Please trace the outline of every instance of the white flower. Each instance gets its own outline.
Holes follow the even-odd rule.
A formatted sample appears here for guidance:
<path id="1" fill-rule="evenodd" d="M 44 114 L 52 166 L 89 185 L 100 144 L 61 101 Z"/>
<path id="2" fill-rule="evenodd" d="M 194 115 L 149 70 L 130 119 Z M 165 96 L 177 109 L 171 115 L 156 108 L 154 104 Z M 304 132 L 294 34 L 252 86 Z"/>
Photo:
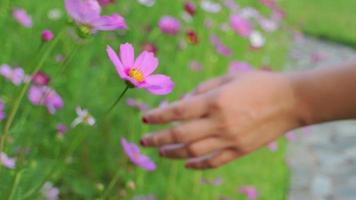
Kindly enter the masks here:
<path id="1" fill-rule="evenodd" d="M 155 3 L 155 0 L 138 0 L 139 3 L 148 7 L 152 7 Z"/>
<path id="2" fill-rule="evenodd" d="M 221 5 L 219 3 L 215 3 L 209 0 L 203 0 L 201 3 L 201 5 L 202 9 L 208 12 L 214 13 L 218 13 L 221 9 Z"/>
<path id="3" fill-rule="evenodd" d="M 74 127 L 73 128 L 82 123 L 87 125 L 91 126 L 95 125 L 95 119 L 86 109 L 82 109 L 82 108 L 78 106 L 76 109 L 77 117 L 73 122 L 72 121 L 71 127 Z"/>
<path id="4" fill-rule="evenodd" d="M 265 43 L 265 39 L 261 33 L 257 31 L 256 31 L 252 32 L 252 33 L 249 38 L 251 46 L 251 47 L 256 48 L 261 48 Z"/>

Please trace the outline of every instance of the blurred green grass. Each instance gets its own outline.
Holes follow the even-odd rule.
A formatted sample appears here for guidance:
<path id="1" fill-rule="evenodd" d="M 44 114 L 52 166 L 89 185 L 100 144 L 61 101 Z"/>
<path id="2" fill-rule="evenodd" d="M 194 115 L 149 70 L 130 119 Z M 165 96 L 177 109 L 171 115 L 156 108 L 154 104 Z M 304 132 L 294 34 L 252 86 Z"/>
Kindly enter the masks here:
<path id="1" fill-rule="evenodd" d="M 356 1 L 352 0 L 312 0 L 314 1 L 306 0 L 285 0 L 280 2 L 282 6 L 287 12 L 287 20 L 293 25 L 314 36 L 332 40 L 350 45 L 356 47 L 356 20 L 355 22 L 356 14 Z"/>
<path id="2" fill-rule="evenodd" d="M 261 200 L 274 200 L 285 199 L 288 190 L 289 174 L 284 159 L 285 141 L 280 141 L 279 150 L 275 153 L 263 149 L 219 169 L 201 172 L 185 170 L 182 162 L 161 159 L 154 150 L 143 150 L 158 163 L 158 171 L 149 173 L 129 164 L 122 152 L 119 140 L 123 136 L 128 137 L 130 141 L 137 142 L 142 134 L 153 131 L 159 127 L 154 128 L 143 125 L 140 121 L 140 113 L 126 106 L 125 101 L 120 103 L 109 121 L 105 121 L 93 128 L 81 126 L 69 131 L 62 141 L 55 138 L 55 125 L 61 121 L 69 125 L 75 117 L 74 108 L 78 105 L 88 109 L 100 121 L 106 110 L 112 103 L 124 86 L 106 55 L 105 50 L 107 43 L 116 48 L 123 42 L 129 42 L 135 45 L 137 54 L 141 42 L 149 41 L 157 44 L 160 63 L 158 71 L 172 76 L 176 86 L 174 93 L 166 97 L 153 96 L 144 91 L 134 90 L 128 92 L 127 97 L 135 97 L 153 106 L 158 106 L 160 101 L 177 99 L 193 88 L 202 81 L 226 73 L 228 64 L 232 60 L 245 60 L 258 67 L 267 63 L 275 70 L 279 70 L 283 65 L 289 42 L 286 34 L 281 31 L 267 35 L 267 45 L 262 49 L 252 53 L 248 51 L 248 43 L 231 32 L 223 33 L 217 25 L 208 31 L 203 25 L 205 17 L 214 20 L 216 24 L 227 22 L 229 13 L 226 9 L 218 14 L 207 14 L 200 10 L 192 23 L 185 25 L 184 29 L 192 28 L 198 32 L 200 43 L 196 46 L 188 46 L 183 52 L 177 48 L 180 40 L 185 38 L 183 33 L 176 37 L 159 34 L 156 24 L 162 15 L 169 15 L 180 17 L 183 1 L 157 1 L 154 7 L 148 8 L 129 0 L 120 0 L 116 5 L 107 8 L 104 12 L 118 11 L 126 18 L 129 28 L 126 34 L 114 33 L 99 33 L 86 45 L 78 50 L 64 74 L 58 73 L 60 66 L 54 59 L 57 54 L 68 55 L 77 44 L 71 39 L 62 40 L 45 65 L 44 71 L 52 76 L 51 87 L 55 88 L 64 99 L 65 107 L 54 116 L 49 116 L 44 108 L 32 106 L 26 98 L 22 103 L 19 113 L 11 130 L 12 142 L 7 149 L 10 155 L 18 157 L 16 170 L 10 172 L 4 169 L 0 171 L 0 196 L 5 198 L 14 187 L 14 176 L 21 174 L 20 183 L 15 192 L 15 199 L 22 199 L 25 194 L 30 199 L 41 199 L 40 188 L 44 182 L 50 180 L 61 189 L 61 199 L 95 199 L 101 191 L 99 185 L 107 185 L 118 169 L 120 173 L 120 181 L 111 194 L 111 199 L 118 199 L 123 189 L 129 194 L 124 199 L 129 199 L 133 195 L 143 195 L 154 194 L 159 200 L 214 199 L 224 196 L 234 199 L 245 199 L 237 190 L 240 185 L 256 185 Z M 0 31 L 0 41 L 1 45 L 0 63 L 7 63 L 14 66 L 21 65 L 29 74 L 37 61 L 36 50 L 40 44 L 40 32 L 45 28 L 49 28 L 57 33 L 66 24 L 65 20 L 55 21 L 48 20 L 47 13 L 52 8 L 63 8 L 62 1 L 38 1 L 13 0 L 10 7 L 22 7 L 28 10 L 34 21 L 34 29 L 23 29 L 10 17 L 6 18 L 5 25 Z M 7 111 L 12 105 L 19 93 L 19 89 L 0 78 L 0 97 L 6 101 Z M 229 58 L 218 55 L 208 40 L 210 32 L 219 35 L 224 43 L 233 49 L 233 55 Z M 224 180 L 221 186 L 200 185 L 201 177 L 213 178 L 220 177 Z M 191 60 L 198 60 L 205 68 L 200 72 L 193 72 L 187 67 Z M 243 5 L 255 6 L 263 12 L 268 12 L 255 0 L 237 1 Z M 129 181 L 136 183 L 136 189 L 132 190 L 127 187 Z M 144 32 L 148 25 L 154 29 L 150 34 Z M 28 147 L 30 153 L 24 153 Z"/>

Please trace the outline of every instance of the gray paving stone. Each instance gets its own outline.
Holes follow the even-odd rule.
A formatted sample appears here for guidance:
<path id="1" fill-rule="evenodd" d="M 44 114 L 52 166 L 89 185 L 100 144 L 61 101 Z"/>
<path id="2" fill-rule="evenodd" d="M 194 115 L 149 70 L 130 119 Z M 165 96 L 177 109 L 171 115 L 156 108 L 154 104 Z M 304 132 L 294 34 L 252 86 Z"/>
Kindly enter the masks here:
<path id="1" fill-rule="evenodd" d="M 342 121 L 329 123 L 313 126 L 308 128 L 308 133 L 302 134 L 302 130 L 296 130 L 298 135 L 297 140 L 288 144 L 287 159 L 291 172 L 291 180 L 288 200 L 356 200 L 356 120 L 353 121 Z M 290 51 L 289 61 L 286 65 L 285 70 L 294 71 L 309 69 L 315 67 L 322 67 L 334 65 L 346 61 L 356 59 L 356 50 L 337 44 L 306 37 L 302 41 L 296 42 Z M 319 56 L 318 62 L 313 61 L 313 56 Z"/>

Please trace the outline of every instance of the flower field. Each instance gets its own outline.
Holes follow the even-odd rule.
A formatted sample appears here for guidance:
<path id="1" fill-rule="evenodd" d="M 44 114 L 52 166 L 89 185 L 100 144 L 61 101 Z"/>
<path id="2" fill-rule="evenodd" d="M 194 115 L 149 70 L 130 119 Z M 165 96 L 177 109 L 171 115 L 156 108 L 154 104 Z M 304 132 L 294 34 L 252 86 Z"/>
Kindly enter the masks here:
<path id="1" fill-rule="evenodd" d="M 288 189 L 289 175 L 284 156 L 286 140 L 282 140 L 221 168 L 204 171 L 194 171 L 185 168 L 182 161 L 162 159 L 156 150 L 140 148 L 139 141 L 143 135 L 161 128 L 144 125 L 141 120 L 141 114 L 148 109 L 161 106 L 180 98 L 184 98 L 201 82 L 210 78 L 244 70 L 280 70 L 283 66 L 292 32 L 284 22 L 283 13 L 274 1 L 259 0 L 215 1 L 122 0 L 110 1 L 82 0 L 27 1 L 22 0 L 0 0 L 0 128 L 1 132 L 0 155 L 0 199 L 20 200 L 25 199 L 62 199 L 66 200 L 87 199 L 183 200 L 194 199 L 257 199 L 274 200 L 285 199 Z"/>

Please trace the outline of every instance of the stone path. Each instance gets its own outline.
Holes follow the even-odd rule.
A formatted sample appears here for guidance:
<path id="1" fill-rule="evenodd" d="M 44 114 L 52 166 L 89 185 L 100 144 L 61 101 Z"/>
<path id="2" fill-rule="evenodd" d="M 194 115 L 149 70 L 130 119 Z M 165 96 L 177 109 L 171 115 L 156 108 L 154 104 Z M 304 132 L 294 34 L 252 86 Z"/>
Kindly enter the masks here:
<path id="1" fill-rule="evenodd" d="M 296 130 L 297 135 L 297 139 L 289 144 L 287 155 L 287 160 L 291 170 L 291 183 L 289 196 L 289 200 L 356 200 L 356 120 L 352 121 L 346 121 L 329 123 L 310 127 L 300 130 Z M 331 65 L 356 58 L 356 50 L 337 44 L 306 37 L 297 39 L 291 50 L 289 56 L 289 61 L 286 66 L 286 70 L 301 70 L 307 68 Z"/>

